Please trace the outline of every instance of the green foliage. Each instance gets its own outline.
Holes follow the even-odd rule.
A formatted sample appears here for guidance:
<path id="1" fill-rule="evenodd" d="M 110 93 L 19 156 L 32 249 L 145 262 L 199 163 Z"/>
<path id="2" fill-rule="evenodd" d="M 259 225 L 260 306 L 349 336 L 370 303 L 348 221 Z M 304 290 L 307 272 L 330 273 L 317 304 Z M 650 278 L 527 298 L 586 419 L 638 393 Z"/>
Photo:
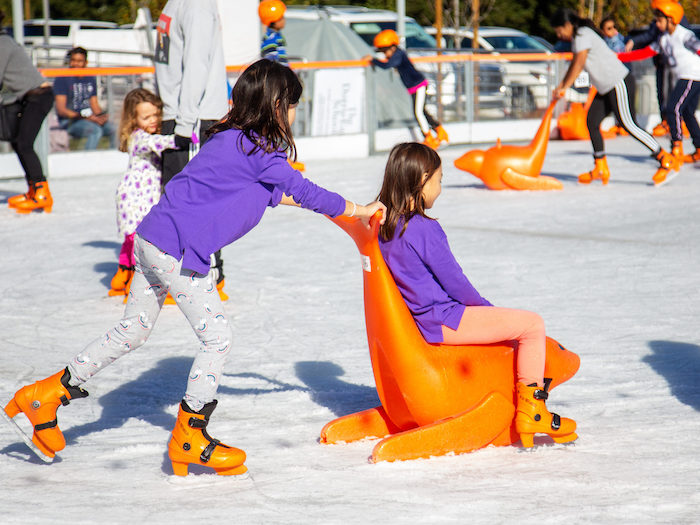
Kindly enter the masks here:
<path id="1" fill-rule="evenodd" d="M 561 7 L 589 9 L 590 1 L 584 0 L 480 0 L 480 24 L 512 27 L 554 41 L 554 34 L 549 23 L 550 16 Z M 91 19 L 117 22 L 121 24 L 134 22 L 138 7 L 145 6 L 150 8 L 153 19 L 157 19 L 167 0 L 50 0 L 50 17 L 58 19 Z M 631 29 L 645 26 L 652 20 L 648 0 L 606 0 L 601 8 L 591 14 L 594 19 L 599 12 L 604 16 L 611 14 L 616 18 L 621 33 L 625 34 Z M 350 5 L 381 9 L 396 10 L 396 0 L 286 0 L 289 5 Z M 433 25 L 435 18 L 435 0 L 406 0 L 406 13 L 425 26 Z M 700 23 L 700 0 L 680 0 L 691 23 Z M 459 0 L 460 25 L 472 25 L 471 1 Z M 31 13 L 25 13 L 25 18 L 42 17 L 42 0 L 22 0 L 23 5 L 29 4 Z M 443 24 L 454 26 L 453 0 L 443 0 Z M 0 8 L 6 12 L 5 25 L 10 25 L 12 16 L 12 0 L 0 0 Z M 594 5 L 598 6 L 604 0 L 595 0 Z"/>

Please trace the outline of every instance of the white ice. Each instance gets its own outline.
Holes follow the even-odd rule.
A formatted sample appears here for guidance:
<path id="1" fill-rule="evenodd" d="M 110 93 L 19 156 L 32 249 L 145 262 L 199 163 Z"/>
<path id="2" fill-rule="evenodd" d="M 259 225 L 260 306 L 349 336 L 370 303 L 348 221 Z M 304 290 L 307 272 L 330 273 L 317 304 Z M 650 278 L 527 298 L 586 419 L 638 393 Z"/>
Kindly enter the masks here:
<path id="1" fill-rule="evenodd" d="M 608 140 L 611 183 L 579 186 L 574 175 L 592 166 L 588 142 L 551 142 L 543 172 L 564 181 L 562 192 L 488 191 L 477 178 L 453 168 L 453 162 L 467 147 L 445 148 L 443 191 L 434 209 L 467 276 L 493 304 L 536 310 L 545 318 L 549 333 L 582 358 L 579 374 L 551 393 L 549 408 L 578 422 L 579 441 L 572 445 L 554 445 L 543 436 L 532 451 L 509 447 L 484 449 L 471 454 L 393 463 L 368 463 L 374 441 L 328 446 L 317 443 L 321 427 L 333 418 L 378 404 L 365 336 L 360 258 L 350 238 L 327 219 L 308 211 L 283 207 L 268 211 L 261 224 L 245 238 L 225 248 L 227 312 L 237 335 L 210 426 L 211 435 L 248 452 L 249 477 L 218 477 L 208 470 L 194 468 L 187 478 L 174 477 L 167 456 L 167 443 L 197 342 L 177 307 L 164 307 L 150 340 L 140 349 L 112 364 L 85 385 L 91 395 L 59 409 L 58 418 L 69 444 L 49 466 L 37 460 L 5 425 L 0 425 L 0 522 L 17 524 L 76 523 L 291 523 L 298 524 L 431 523 L 699 523 L 700 509 L 700 169 L 685 165 L 680 176 L 663 188 L 649 186 L 656 164 L 633 139 Z M 105 295 L 118 253 L 113 195 L 121 174 L 52 180 L 53 213 L 20 216 L 3 205 L 0 209 L 0 400 L 4 405 L 19 387 L 57 371 L 120 318 L 122 301 Z M 360 203 L 372 200 L 379 190 L 386 154 L 365 160 L 307 161 L 307 177 Z M 26 189 L 23 180 L 0 181 L 0 200 Z M 16 418 L 29 431 L 23 416 Z"/>

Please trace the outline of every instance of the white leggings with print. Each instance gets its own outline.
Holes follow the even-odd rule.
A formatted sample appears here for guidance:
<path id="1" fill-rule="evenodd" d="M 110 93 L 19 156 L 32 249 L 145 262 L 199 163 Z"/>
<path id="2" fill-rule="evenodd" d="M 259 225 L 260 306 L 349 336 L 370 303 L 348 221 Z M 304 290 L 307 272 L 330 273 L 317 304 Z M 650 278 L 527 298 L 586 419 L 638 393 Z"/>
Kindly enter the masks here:
<path id="1" fill-rule="evenodd" d="M 210 275 L 204 275 L 182 268 L 181 263 L 136 234 L 134 245 L 135 270 L 126 307 L 122 319 L 104 335 L 88 344 L 68 365 L 71 375 L 71 385 L 78 386 L 115 360 L 141 346 L 149 337 L 166 297 L 169 292 L 191 325 L 201 343 L 190 372 L 184 399 L 195 412 L 209 402 L 214 400 L 225 361 L 230 351 L 233 337 L 232 330 L 227 319 L 214 281 Z"/>

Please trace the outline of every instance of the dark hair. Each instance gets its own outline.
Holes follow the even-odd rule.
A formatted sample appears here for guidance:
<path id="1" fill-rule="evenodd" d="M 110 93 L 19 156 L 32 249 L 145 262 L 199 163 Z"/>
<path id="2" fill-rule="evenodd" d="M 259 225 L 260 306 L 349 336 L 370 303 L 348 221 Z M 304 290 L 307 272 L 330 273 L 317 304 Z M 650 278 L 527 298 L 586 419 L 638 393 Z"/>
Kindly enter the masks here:
<path id="1" fill-rule="evenodd" d="M 75 47 L 68 51 L 67 56 L 69 58 L 76 54 L 81 54 L 85 56 L 87 59 L 87 51 L 85 48 L 81 47 L 77 46 L 79 47 Z"/>
<path id="2" fill-rule="evenodd" d="M 604 25 L 608 22 L 613 22 L 614 25 L 616 25 L 615 19 L 611 15 L 604 17 L 601 21 L 599 26 L 601 30 L 603 29 Z"/>
<path id="3" fill-rule="evenodd" d="M 119 142 L 119 150 L 123 152 L 128 151 L 128 141 L 131 134 L 137 127 L 136 120 L 136 109 L 138 105 L 143 102 L 147 102 L 152 104 L 159 110 L 160 118 L 162 115 L 163 103 L 161 99 L 149 90 L 142 88 L 137 88 L 127 93 L 123 101 L 122 114 L 118 132 Z"/>
<path id="4" fill-rule="evenodd" d="M 231 96 L 232 107 L 224 119 L 210 128 L 209 135 L 234 128 L 243 131 L 240 143 L 242 150 L 242 139 L 243 135 L 255 145 L 249 155 L 259 150 L 269 153 L 289 150 L 291 158 L 296 160 L 296 148 L 288 118 L 288 109 L 299 102 L 303 89 L 300 80 L 290 68 L 266 59 L 261 59 L 246 68 L 234 85 Z"/>
<path id="5" fill-rule="evenodd" d="M 2 29 L 1 26 L 4 19 L 6 15 L 5 14 L 4 10 L 0 8 L 0 29 Z"/>
<path id="6" fill-rule="evenodd" d="M 408 222 L 414 215 L 420 215 L 427 218 L 422 190 L 426 182 L 441 165 L 441 160 L 438 154 L 431 148 L 423 144 L 414 142 L 398 144 L 391 150 L 387 163 L 382 187 L 377 199 L 384 203 L 387 207 L 387 217 L 385 223 L 380 227 L 379 236 L 387 242 L 393 238 L 400 218 L 405 221 L 400 236 L 404 232 Z M 429 175 L 424 181 L 423 178 L 425 173 Z"/>
<path id="7" fill-rule="evenodd" d="M 553 28 L 565 26 L 566 22 L 571 23 L 574 29 L 574 37 L 581 27 L 588 27 L 601 37 L 602 35 L 599 29 L 590 19 L 579 17 L 573 10 L 566 8 L 561 8 L 554 13 L 550 19 L 550 23 Z"/>

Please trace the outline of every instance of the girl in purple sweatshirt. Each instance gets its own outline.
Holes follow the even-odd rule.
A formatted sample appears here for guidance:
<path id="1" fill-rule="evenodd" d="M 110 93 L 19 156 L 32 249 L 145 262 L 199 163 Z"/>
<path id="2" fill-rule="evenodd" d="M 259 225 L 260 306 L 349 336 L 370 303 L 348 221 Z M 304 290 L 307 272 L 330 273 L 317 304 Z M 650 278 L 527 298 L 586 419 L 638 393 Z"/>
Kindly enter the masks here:
<path id="1" fill-rule="evenodd" d="M 246 234 L 259 222 L 266 209 L 281 204 L 294 205 L 332 216 L 357 216 L 366 223 L 376 211 L 386 209 L 379 201 L 362 206 L 313 184 L 287 163 L 287 151 L 295 158 L 295 146 L 291 130 L 302 87 L 296 75 L 289 68 L 268 60 L 260 60 L 246 69 L 233 87 L 231 111 L 211 130 L 211 137 L 187 166 L 169 182 L 162 197 L 138 226 L 134 242 L 135 270 L 123 316 L 109 331 L 86 346 L 64 369 L 49 377 L 20 389 L 5 409 L 10 418 L 23 411 L 34 426 L 33 443 L 47 456 L 52 457 L 66 445 L 56 420 L 56 411 L 59 405 L 88 394 L 80 386 L 108 364 L 142 345 L 149 336 L 169 291 L 201 342 L 190 372 L 168 449 L 175 475 L 187 475 L 189 464 L 210 466 L 220 474 L 240 474 L 246 471 L 244 452 L 211 438 L 205 429 L 217 402 L 214 398 L 226 358 L 231 350 L 233 333 L 209 270 L 210 255 Z"/>
<path id="2" fill-rule="evenodd" d="M 533 433 L 547 433 L 562 443 L 570 434 L 574 440 L 575 421 L 549 413 L 544 405 L 550 381 L 544 377 L 546 341 L 544 321 L 537 313 L 494 306 L 481 296 L 466 277 L 451 251 L 445 234 L 437 221 L 426 214 L 441 193 L 442 170 L 440 157 L 433 149 L 419 143 L 404 143 L 394 147 L 388 159 L 383 183 L 378 199 L 387 205 L 387 217 L 380 229 L 379 240 L 380 250 L 417 325 L 427 342 L 455 345 L 495 343 L 510 340 L 517 340 L 517 383 L 518 399 L 515 428 L 520 432 L 524 446 L 531 446 Z"/>

